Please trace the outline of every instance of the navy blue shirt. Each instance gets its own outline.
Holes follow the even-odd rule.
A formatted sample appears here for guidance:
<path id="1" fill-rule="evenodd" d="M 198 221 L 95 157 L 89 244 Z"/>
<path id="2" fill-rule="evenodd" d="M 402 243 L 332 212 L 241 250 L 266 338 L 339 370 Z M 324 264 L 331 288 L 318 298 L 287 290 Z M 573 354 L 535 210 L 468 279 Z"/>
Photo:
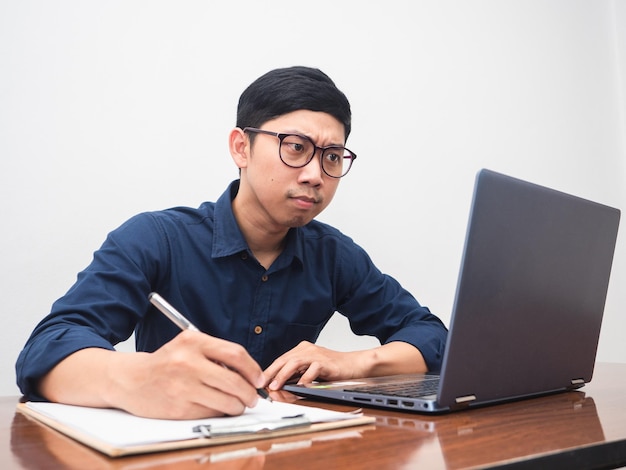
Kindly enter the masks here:
<path id="1" fill-rule="evenodd" d="M 216 203 L 204 203 L 198 209 L 182 208 L 139 214 L 111 233 L 67 294 L 54 303 L 51 312 L 36 327 L 17 360 L 16 369 L 18 386 L 29 399 L 38 399 L 36 388 L 38 380 L 63 358 L 80 349 L 91 347 L 113 349 L 114 345 L 129 338 L 134 330 L 137 350 L 153 352 L 181 331 L 148 302 L 148 293 L 155 291 L 159 293 L 201 330 L 211 335 L 241 344 L 263 368 L 303 340 L 314 341 L 335 311 L 347 316 L 354 334 L 375 336 L 383 343 L 402 340 L 420 349 L 430 370 L 440 370 L 447 331 L 441 321 L 389 276 L 379 271 L 362 248 L 336 229 L 315 220 L 303 227 L 290 229 L 283 252 L 266 271 L 253 256 L 235 220 L 231 204 L 240 184 L 235 181 Z"/>

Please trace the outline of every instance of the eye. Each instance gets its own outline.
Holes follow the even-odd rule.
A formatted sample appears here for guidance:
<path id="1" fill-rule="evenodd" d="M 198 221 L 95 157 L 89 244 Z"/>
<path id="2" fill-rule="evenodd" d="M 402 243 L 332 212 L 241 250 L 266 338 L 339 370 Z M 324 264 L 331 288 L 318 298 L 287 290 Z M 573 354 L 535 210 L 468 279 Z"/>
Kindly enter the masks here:
<path id="1" fill-rule="evenodd" d="M 303 145 L 300 143 L 287 143 L 287 145 L 289 145 L 293 151 L 298 152 L 302 152 L 304 149 L 304 145 Z"/>
<path id="2" fill-rule="evenodd" d="M 332 151 L 327 152 L 325 156 L 325 160 L 330 163 L 334 164 L 334 165 L 342 163 L 343 157 L 341 154 L 336 151 Z"/>
<path id="3" fill-rule="evenodd" d="M 284 149 L 288 151 L 291 154 L 307 154 L 311 151 L 312 144 L 302 137 L 294 135 L 289 136 L 285 137 L 282 143 Z"/>

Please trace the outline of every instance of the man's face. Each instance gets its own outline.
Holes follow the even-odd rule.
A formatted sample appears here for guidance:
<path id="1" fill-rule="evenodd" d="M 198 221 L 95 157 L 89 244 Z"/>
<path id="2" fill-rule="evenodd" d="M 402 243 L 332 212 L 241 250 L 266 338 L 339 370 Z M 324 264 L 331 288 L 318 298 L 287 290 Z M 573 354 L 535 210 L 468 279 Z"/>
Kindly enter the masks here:
<path id="1" fill-rule="evenodd" d="M 246 166 L 242 170 L 242 178 L 240 192 L 247 204 L 251 204 L 255 212 L 254 217 L 261 217 L 260 223 L 270 224 L 271 229 L 281 230 L 305 225 L 326 208 L 333 198 L 340 179 L 329 177 L 322 169 L 318 150 L 310 163 L 300 168 L 291 168 L 284 164 L 279 157 L 279 138 L 264 134 L 255 134 L 254 143 L 248 146 L 248 156 Z M 281 133 L 292 133 L 308 136 L 319 148 L 334 145 L 342 146 L 346 143 L 344 127 L 337 119 L 326 113 L 303 110 L 298 110 L 268 121 L 262 125 L 261 129 Z M 246 207 L 246 212 L 251 215 L 250 207 Z M 245 135 L 249 140 L 250 134 Z"/>

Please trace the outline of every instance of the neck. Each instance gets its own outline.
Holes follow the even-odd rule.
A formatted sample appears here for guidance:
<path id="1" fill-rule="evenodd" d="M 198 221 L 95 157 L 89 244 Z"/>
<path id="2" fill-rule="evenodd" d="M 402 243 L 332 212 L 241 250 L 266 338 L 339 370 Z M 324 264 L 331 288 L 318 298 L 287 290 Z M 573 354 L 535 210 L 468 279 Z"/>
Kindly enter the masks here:
<path id="1" fill-rule="evenodd" d="M 283 250 L 288 229 L 283 227 L 279 229 L 275 230 L 268 229 L 267 223 L 259 217 L 252 214 L 245 210 L 245 205 L 237 203 L 237 197 L 232 203 L 233 213 L 240 229 L 250 249 L 255 257 L 264 268 L 267 270 Z"/>

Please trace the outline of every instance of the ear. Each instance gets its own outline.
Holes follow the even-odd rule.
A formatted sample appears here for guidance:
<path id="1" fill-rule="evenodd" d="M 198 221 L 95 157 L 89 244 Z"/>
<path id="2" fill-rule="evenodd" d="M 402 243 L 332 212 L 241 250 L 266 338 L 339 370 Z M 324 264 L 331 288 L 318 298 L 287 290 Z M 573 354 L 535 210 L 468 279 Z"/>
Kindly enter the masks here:
<path id="1" fill-rule="evenodd" d="M 234 128 L 229 135 L 229 148 L 232 158 L 239 169 L 247 167 L 250 147 L 250 142 L 244 131 L 240 128 Z"/>

